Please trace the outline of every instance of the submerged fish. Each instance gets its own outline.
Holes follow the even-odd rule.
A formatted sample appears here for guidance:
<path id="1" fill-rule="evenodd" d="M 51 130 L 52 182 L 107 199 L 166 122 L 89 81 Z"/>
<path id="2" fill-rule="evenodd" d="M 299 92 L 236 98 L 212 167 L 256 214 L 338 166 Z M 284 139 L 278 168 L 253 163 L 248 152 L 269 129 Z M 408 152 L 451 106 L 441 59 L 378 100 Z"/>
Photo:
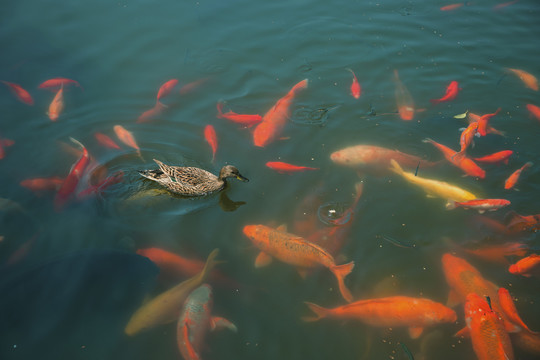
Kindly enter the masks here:
<path id="1" fill-rule="evenodd" d="M 403 120 L 409 121 L 413 119 L 415 114 L 415 105 L 412 96 L 408 90 L 405 86 L 401 81 L 399 77 L 398 70 L 395 69 L 394 72 L 395 94 L 398 111 L 400 118 Z"/>
<path id="2" fill-rule="evenodd" d="M 1 82 L 5 84 L 10 90 L 15 97 L 21 102 L 27 105 L 33 105 L 34 101 L 30 93 L 19 85 L 18 84 L 5 81 L 0 81 Z"/>
<path id="3" fill-rule="evenodd" d="M 435 105 L 444 102 L 453 100 L 457 97 L 458 91 L 462 89 L 461 88 L 460 89 L 457 81 L 453 81 L 447 86 L 446 90 L 445 95 L 439 99 L 431 99 L 430 102 Z"/>
<path id="4" fill-rule="evenodd" d="M 353 77 L 353 80 L 350 88 L 351 92 L 351 95 L 356 99 L 360 98 L 361 92 L 361 87 L 355 74 L 352 69 L 348 68 L 346 70 L 350 71 Z"/>

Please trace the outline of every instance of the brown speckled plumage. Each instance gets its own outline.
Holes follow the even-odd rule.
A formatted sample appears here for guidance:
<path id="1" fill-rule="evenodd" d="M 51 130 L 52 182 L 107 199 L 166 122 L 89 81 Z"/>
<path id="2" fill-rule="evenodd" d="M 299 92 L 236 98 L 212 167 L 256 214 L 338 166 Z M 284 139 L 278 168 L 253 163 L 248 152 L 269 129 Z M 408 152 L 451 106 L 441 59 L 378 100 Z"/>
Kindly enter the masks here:
<path id="1" fill-rule="evenodd" d="M 146 178 L 157 182 L 172 192 L 186 196 L 198 196 L 205 195 L 212 192 L 222 190 L 226 184 L 225 179 L 232 177 L 242 181 L 248 181 L 248 179 L 242 176 L 236 167 L 229 165 L 224 166 L 221 170 L 219 176 L 217 176 L 205 170 L 195 167 L 180 167 L 167 165 L 158 160 L 154 159 L 160 168 L 156 170 L 150 170 L 138 171 L 142 176 Z"/>

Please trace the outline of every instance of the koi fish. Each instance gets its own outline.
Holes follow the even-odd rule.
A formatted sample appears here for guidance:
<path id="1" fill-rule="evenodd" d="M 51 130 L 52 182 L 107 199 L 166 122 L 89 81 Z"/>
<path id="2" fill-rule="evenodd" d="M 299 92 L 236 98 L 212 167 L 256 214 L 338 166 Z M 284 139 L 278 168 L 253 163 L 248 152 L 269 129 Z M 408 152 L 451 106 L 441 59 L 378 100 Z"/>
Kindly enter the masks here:
<path id="1" fill-rule="evenodd" d="M 439 197 L 447 200 L 462 201 L 467 201 L 477 199 L 476 195 L 458 187 L 445 182 L 416 176 L 413 173 L 405 172 L 397 162 L 393 158 L 391 161 L 391 166 L 390 170 L 403 177 L 407 182 L 420 187 L 429 195 Z"/>
<path id="2" fill-rule="evenodd" d="M 203 84 L 209 80 L 209 78 L 201 78 L 203 79 L 196 80 L 187 84 L 184 85 L 180 88 L 179 93 L 180 95 L 186 94 L 196 89 Z"/>
<path id="3" fill-rule="evenodd" d="M 521 275 L 527 277 L 531 277 L 531 275 L 540 276 L 540 255 L 532 254 L 520 260 L 514 264 L 510 265 L 509 272 L 516 275 Z"/>
<path id="4" fill-rule="evenodd" d="M 459 156 L 464 155 L 468 147 L 473 143 L 473 139 L 474 137 L 477 133 L 478 126 L 478 122 L 471 122 L 468 127 L 463 130 L 460 137 L 460 151 L 455 155 Z"/>
<path id="5" fill-rule="evenodd" d="M 478 122 L 478 121 L 481 117 L 480 115 L 470 112 L 469 112 L 467 116 L 467 121 L 468 119 L 469 124 L 473 122 Z M 486 130 L 487 133 L 492 134 L 504 136 L 505 133 L 492 127 L 492 126 L 488 124 Z"/>
<path id="6" fill-rule="evenodd" d="M 158 91 L 156 101 L 158 101 L 163 98 L 170 94 L 174 89 L 174 87 L 178 84 L 178 80 L 176 79 L 171 79 L 161 85 Z"/>
<path id="7" fill-rule="evenodd" d="M 127 335 L 132 336 L 144 330 L 163 324 L 174 322 L 178 317 L 183 303 L 191 292 L 205 282 L 210 272 L 218 262 L 215 259 L 219 252 L 217 248 L 210 253 L 202 271 L 198 274 L 189 279 L 184 281 L 155 297 L 144 304 L 133 314 L 124 330 Z"/>
<path id="8" fill-rule="evenodd" d="M 504 326 L 497 313 L 491 309 L 486 301 L 476 293 L 472 293 L 467 295 L 465 306 L 465 316 L 468 332 L 471 338 L 473 348 L 479 360 L 494 360 L 498 359 L 505 360 L 513 360 L 514 356 L 511 342 L 509 336 L 505 330 Z"/>
<path id="9" fill-rule="evenodd" d="M 82 176 L 85 169 L 89 162 L 90 157 L 86 147 L 76 140 L 71 138 L 72 142 L 76 143 L 82 150 L 83 154 L 72 167 L 70 171 L 57 193 L 55 197 L 54 202 L 55 210 L 58 211 L 62 208 L 69 199 L 70 195 L 74 192 Z"/>
<path id="10" fill-rule="evenodd" d="M 49 107 L 48 114 L 49 117 L 51 121 L 56 121 L 63 110 L 64 109 L 63 90 L 63 85 L 58 91 L 52 101 Z"/>
<path id="11" fill-rule="evenodd" d="M 319 170 L 319 168 L 310 167 L 293 165 L 288 163 L 276 161 L 274 162 L 268 162 L 267 161 L 266 166 L 273 170 L 277 171 L 277 172 L 282 174 L 286 173 L 299 172 L 309 170 Z"/>
<path id="12" fill-rule="evenodd" d="M 410 121 L 414 118 L 415 110 L 414 100 L 413 100 L 412 96 L 400 79 L 397 69 L 394 69 L 395 96 L 399 115 L 402 120 Z"/>
<path id="13" fill-rule="evenodd" d="M 113 129 L 119 140 L 128 146 L 134 148 L 137 152 L 138 156 L 144 161 L 142 157 L 140 149 L 136 142 L 136 141 L 132 133 L 120 125 L 114 125 Z"/>
<path id="14" fill-rule="evenodd" d="M 237 333 L 237 327 L 228 320 L 220 317 L 215 317 L 211 316 L 213 305 L 213 296 L 211 287 L 207 284 L 203 284 L 191 292 L 184 302 L 182 312 L 178 320 L 177 327 L 177 344 L 181 354 L 185 360 L 200 360 L 200 351 L 203 347 L 205 336 L 208 331 L 223 328 L 227 328 Z"/>
<path id="15" fill-rule="evenodd" d="M 527 104 L 526 106 L 531 115 L 535 117 L 536 119 L 540 121 L 540 107 L 537 106 L 532 104 Z"/>
<path id="16" fill-rule="evenodd" d="M 496 163 L 503 162 L 504 164 L 508 164 L 509 158 L 513 153 L 513 151 L 511 150 L 505 150 L 498 152 L 478 158 L 472 158 L 476 161 L 486 163 Z"/>
<path id="17" fill-rule="evenodd" d="M 506 180 L 504 186 L 504 188 L 508 190 L 509 189 L 513 188 L 519 179 L 520 175 L 521 175 L 522 171 L 532 166 L 534 164 L 531 162 L 526 162 L 522 167 L 511 174 Z"/>
<path id="18" fill-rule="evenodd" d="M 394 159 L 407 168 L 414 169 L 420 162 L 420 166 L 428 168 L 435 165 L 435 163 L 423 160 L 419 157 L 398 151 L 376 146 L 368 145 L 356 145 L 333 152 L 329 158 L 335 163 L 339 165 L 351 167 L 359 171 L 365 171 L 377 174 L 386 174 L 390 165 L 390 160 Z"/>
<path id="19" fill-rule="evenodd" d="M 20 185 L 32 191 L 37 192 L 53 190 L 59 190 L 63 183 L 64 183 L 65 179 L 58 177 L 51 177 L 49 178 L 38 178 L 26 179 L 20 182 Z"/>
<path id="20" fill-rule="evenodd" d="M 509 6 L 518 2 L 518 0 L 515 0 L 507 2 L 503 3 L 500 3 L 494 6 L 493 9 L 495 10 L 499 10 L 505 7 Z"/>
<path id="21" fill-rule="evenodd" d="M 102 133 L 98 132 L 97 131 L 94 135 L 94 136 L 99 143 L 103 146 L 107 148 L 114 149 L 120 149 L 120 146 L 115 142 L 108 136 Z"/>
<path id="22" fill-rule="evenodd" d="M 210 146 L 212 150 L 212 161 L 213 163 L 215 159 L 215 155 L 218 147 L 217 135 L 215 130 L 213 126 L 211 125 L 206 125 L 204 129 L 204 135 L 205 139 L 208 143 Z"/>
<path id="23" fill-rule="evenodd" d="M 81 200 L 95 194 L 101 193 L 109 187 L 115 184 L 119 183 L 123 181 L 124 172 L 120 170 L 114 174 L 104 179 L 97 184 L 89 187 L 83 190 L 77 194 L 77 199 Z"/>
<path id="24" fill-rule="evenodd" d="M 18 84 L 5 81 L 0 81 L 3 83 L 7 86 L 17 99 L 23 103 L 29 105 L 33 105 L 34 101 L 30 93 L 19 85 Z"/>
<path id="25" fill-rule="evenodd" d="M 535 91 L 539 90 L 538 82 L 537 78 L 533 75 L 521 69 L 505 68 L 520 78 L 525 85 L 527 87 Z"/>
<path id="26" fill-rule="evenodd" d="M 256 124 L 261 122 L 263 118 L 257 114 L 250 115 L 252 114 L 239 114 L 229 111 L 227 113 L 223 113 L 223 104 L 219 102 L 216 105 L 218 113 L 217 117 L 227 119 L 240 124 L 250 127 Z"/>
<path id="27" fill-rule="evenodd" d="M 528 249 L 527 245 L 523 243 L 514 242 L 510 242 L 504 244 L 481 247 L 477 249 L 460 248 L 465 252 L 488 261 L 508 266 L 509 262 L 506 258 L 508 256 L 524 256 Z"/>
<path id="28" fill-rule="evenodd" d="M 361 94 L 361 87 L 359 83 L 355 74 L 352 69 L 348 68 L 346 70 L 350 71 L 353 77 L 353 80 L 350 88 L 352 96 L 356 99 L 360 98 Z"/>
<path id="29" fill-rule="evenodd" d="M 464 3 L 454 3 L 456 4 L 451 4 L 444 6 L 439 9 L 442 11 L 451 11 L 461 7 L 464 6 Z"/>
<path id="30" fill-rule="evenodd" d="M 167 106 L 158 101 L 157 101 L 154 107 L 142 113 L 137 119 L 136 123 L 142 123 L 149 122 L 153 120 L 161 114 L 167 107 Z"/>
<path id="31" fill-rule="evenodd" d="M 461 207 L 465 209 L 473 209 L 477 210 L 481 214 L 487 211 L 495 211 L 503 207 L 510 205 L 510 201 L 503 199 L 476 199 L 464 202 L 449 201 L 449 203 L 445 206 L 449 210 L 455 209 L 457 207 Z"/>
<path id="32" fill-rule="evenodd" d="M 529 328 L 523 321 L 519 315 L 515 306 L 514 301 L 511 296 L 508 290 L 502 287 L 498 289 L 498 295 L 500 303 L 504 313 L 512 323 L 519 326 L 524 330 L 528 332 L 533 332 Z"/>
<path id="33" fill-rule="evenodd" d="M 39 89 L 43 89 L 51 91 L 56 92 L 62 87 L 66 87 L 72 85 L 76 86 L 84 90 L 80 84 L 76 81 L 71 79 L 63 78 L 53 78 L 48 80 L 47 80 L 42 83 L 38 86 Z"/>
<path id="34" fill-rule="evenodd" d="M 264 115 L 262 121 L 258 124 L 253 133 L 254 145 L 259 147 L 263 147 L 271 143 L 278 137 L 290 115 L 290 107 L 295 96 L 301 90 L 307 88 L 308 84 L 308 79 L 304 79 L 291 88 L 291 89 L 285 96 L 278 100 L 276 104 Z"/>
<path id="35" fill-rule="evenodd" d="M 5 138 L 0 138 L 0 159 L 3 159 L 5 156 L 5 148 L 9 147 L 14 145 L 15 143 L 13 140 Z"/>
<path id="36" fill-rule="evenodd" d="M 509 211 L 505 216 L 505 221 L 506 227 L 510 232 L 533 231 L 540 229 L 540 214 L 524 216 L 516 213 L 515 211 Z"/>
<path id="37" fill-rule="evenodd" d="M 352 301 L 352 296 L 349 290 L 344 283 L 344 279 L 352 270 L 354 266 L 354 262 L 350 262 L 346 264 L 336 265 L 333 256 L 322 248 L 296 235 L 288 233 L 282 228 L 275 229 L 262 225 L 248 225 L 243 228 L 244 234 L 251 240 L 253 244 L 261 250 L 255 261 L 255 267 L 261 267 L 270 263 L 273 256 L 283 262 L 299 267 L 301 275 L 305 275 L 306 271 L 317 266 L 321 265 L 329 269 L 335 276 L 338 282 L 339 288 L 342 295 L 348 302 Z"/>
<path id="38" fill-rule="evenodd" d="M 434 105 L 444 102 L 454 100 L 457 96 L 459 90 L 462 90 L 459 86 L 457 81 L 453 81 L 447 86 L 446 90 L 445 95 L 439 99 L 431 99 L 430 102 Z"/>
<path id="39" fill-rule="evenodd" d="M 482 136 L 486 136 L 487 132 L 488 124 L 488 122 L 491 118 L 495 116 L 500 112 L 501 108 L 498 108 L 494 113 L 482 115 L 478 120 L 478 126 L 477 130 L 481 137 Z"/>
<path id="40" fill-rule="evenodd" d="M 457 167 L 470 176 L 477 177 L 481 179 L 485 179 L 485 171 L 478 166 L 475 162 L 461 153 L 459 157 L 457 152 L 446 146 L 436 142 L 431 139 L 427 138 L 422 141 L 425 142 L 430 143 L 439 149 L 450 163 Z"/>
<path id="41" fill-rule="evenodd" d="M 358 320 L 369 325 L 380 327 L 408 327 L 411 338 L 418 338 L 422 333 L 425 327 L 443 323 L 453 323 L 458 319 L 455 311 L 441 304 L 425 298 L 415 298 L 403 296 L 392 296 L 383 298 L 362 300 L 332 309 L 324 308 L 312 303 L 305 302 L 311 310 L 315 313 L 315 317 L 304 317 L 303 321 L 316 321 L 323 318 L 350 319 Z"/>

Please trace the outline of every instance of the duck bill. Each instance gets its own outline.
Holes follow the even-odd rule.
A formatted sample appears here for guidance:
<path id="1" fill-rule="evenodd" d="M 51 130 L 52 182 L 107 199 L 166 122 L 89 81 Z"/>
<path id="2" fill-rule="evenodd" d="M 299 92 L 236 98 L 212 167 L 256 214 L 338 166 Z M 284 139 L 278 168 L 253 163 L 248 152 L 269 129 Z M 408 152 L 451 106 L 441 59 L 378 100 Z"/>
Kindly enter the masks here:
<path id="1" fill-rule="evenodd" d="M 245 182 L 249 182 L 249 179 L 239 174 L 235 177 L 239 180 Z"/>

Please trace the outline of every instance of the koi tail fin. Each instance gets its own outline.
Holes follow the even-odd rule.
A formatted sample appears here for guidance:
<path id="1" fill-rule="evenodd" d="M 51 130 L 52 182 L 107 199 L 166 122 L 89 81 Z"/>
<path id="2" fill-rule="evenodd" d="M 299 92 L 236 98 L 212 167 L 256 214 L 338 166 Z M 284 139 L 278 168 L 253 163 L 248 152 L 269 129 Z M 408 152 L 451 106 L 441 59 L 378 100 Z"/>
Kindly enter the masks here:
<path id="1" fill-rule="evenodd" d="M 199 277 L 201 283 L 206 281 L 207 278 L 210 273 L 216 265 L 220 263 L 220 262 L 215 259 L 219 253 L 219 249 L 214 249 L 209 255 L 203 269 L 197 276 L 198 277 Z"/>
<path id="2" fill-rule="evenodd" d="M 221 102 L 217 102 L 216 107 L 218 112 L 217 117 L 220 118 L 224 118 L 223 113 L 223 104 Z"/>
<path id="3" fill-rule="evenodd" d="M 309 309 L 315 313 L 315 316 L 311 317 L 302 317 L 302 320 L 308 322 L 313 322 L 329 316 L 331 312 L 331 309 L 327 309 L 313 303 L 307 302 L 304 303 L 309 307 Z"/>
<path id="4" fill-rule="evenodd" d="M 456 208 L 456 202 L 453 200 L 451 199 L 450 198 L 446 204 L 446 209 L 448 210 L 452 210 Z"/>
<path id="5" fill-rule="evenodd" d="M 534 165 L 534 163 L 530 161 L 528 162 L 525 164 L 524 164 L 522 168 L 523 170 L 529 168 Z"/>
<path id="6" fill-rule="evenodd" d="M 341 265 L 337 265 L 330 268 L 330 269 L 335 276 L 338 282 L 339 289 L 343 297 L 347 302 L 351 302 L 353 299 L 352 295 L 349 290 L 346 286 L 344 282 L 345 277 L 351 272 L 354 267 L 354 262 L 352 261 L 348 263 Z"/>
<path id="7" fill-rule="evenodd" d="M 498 288 L 498 294 L 499 302 L 501 306 L 503 312 L 510 321 L 510 322 L 533 334 L 537 334 L 537 332 L 533 332 L 523 321 L 520 317 L 518 313 L 512 298 L 508 290 L 502 287 Z M 511 264 L 510 269 L 512 266 L 516 266 Z"/>
<path id="8" fill-rule="evenodd" d="M 298 91 L 304 89 L 308 87 L 308 79 L 305 79 L 301 81 L 294 86 L 293 87 L 289 92 L 294 94 Z"/>
<path id="9" fill-rule="evenodd" d="M 434 141 L 430 138 L 426 138 L 421 141 L 424 143 L 433 143 Z"/>
<path id="10" fill-rule="evenodd" d="M 390 161 L 391 167 L 388 169 L 394 172 L 399 175 L 403 175 L 404 173 L 404 171 L 396 160 L 392 159 Z"/>

